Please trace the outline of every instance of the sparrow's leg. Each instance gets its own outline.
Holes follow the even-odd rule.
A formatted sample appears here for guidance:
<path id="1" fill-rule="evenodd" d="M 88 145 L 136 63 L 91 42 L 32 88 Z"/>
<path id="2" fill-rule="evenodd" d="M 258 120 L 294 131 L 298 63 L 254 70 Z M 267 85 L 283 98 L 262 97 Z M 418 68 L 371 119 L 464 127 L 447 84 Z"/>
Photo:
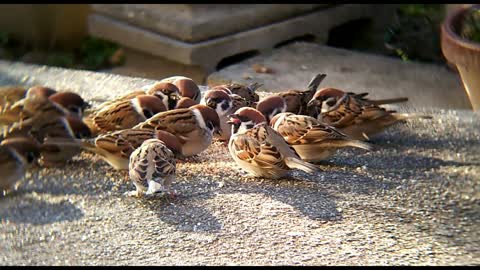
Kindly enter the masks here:
<path id="1" fill-rule="evenodd" d="M 148 181 L 148 188 L 145 194 L 148 195 L 152 195 L 158 192 L 163 190 L 162 185 L 152 180 Z"/>
<path id="2" fill-rule="evenodd" d="M 125 196 L 134 197 L 142 197 L 145 193 L 146 188 L 141 185 L 134 182 L 135 188 L 137 188 L 133 191 L 125 192 L 124 194 Z"/>
<path id="3" fill-rule="evenodd" d="M 140 193 L 138 189 L 137 189 L 133 191 L 128 191 L 124 193 L 124 196 L 133 197 L 140 197 L 141 195 L 141 191 Z"/>

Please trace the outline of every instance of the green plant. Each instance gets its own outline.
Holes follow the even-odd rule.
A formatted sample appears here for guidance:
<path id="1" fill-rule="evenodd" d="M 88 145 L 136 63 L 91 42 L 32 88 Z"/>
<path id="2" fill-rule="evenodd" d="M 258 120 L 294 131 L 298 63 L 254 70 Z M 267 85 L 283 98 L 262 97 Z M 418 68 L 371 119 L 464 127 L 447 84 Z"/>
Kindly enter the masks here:
<path id="1" fill-rule="evenodd" d="M 0 46 L 5 47 L 9 42 L 10 38 L 10 34 L 5 32 L 0 32 Z"/>
<path id="2" fill-rule="evenodd" d="M 74 65 L 75 61 L 75 57 L 73 53 L 71 52 L 53 52 L 47 56 L 46 63 L 46 65 L 53 66 L 68 68 L 70 68 Z"/>
<path id="3" fill-rule="evenodd" d="M 462 24 L 460 33 L 462 37 L 471 40 L 471 41 L 480 42 L 480 9 L 472 9 L 468 11 L 468 12 L 465 16 L 465 18 Z"/>
<path id="4" fill-rule="evenodd" d="M 105 40 L 92 37 L 87 37 L 82 43 L 80 47 L 80 56 L 84 65 L 88 69 L 95 70 L 103 67 L 111 65 L 110 61 L 111 57 L 121 48 L 118 45 L 112 42 Z M 121 63 L 124 61 L 120 61 L 120 65 Z"/>
<path id="5" fill-rule="evenodd" d="M 444 5 L 440 4 L 403 4 L 398 7 L 393 24 L 388 26 L 384 36 L 385 47 L 390 50 L 395 55 L 405 61 L 412 60 L 441 62 L 442 60 L 440 45 L 440 39 L 439 26 L 445 15 L 444 9 Z"/>

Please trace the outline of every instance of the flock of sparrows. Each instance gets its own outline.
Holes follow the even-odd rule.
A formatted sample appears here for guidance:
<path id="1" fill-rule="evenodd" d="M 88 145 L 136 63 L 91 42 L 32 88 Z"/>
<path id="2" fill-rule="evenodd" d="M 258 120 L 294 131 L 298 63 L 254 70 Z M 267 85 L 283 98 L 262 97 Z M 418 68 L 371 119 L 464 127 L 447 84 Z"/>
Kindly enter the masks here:
<path id="1" fill-rule="evenodd" d="M 35 162 L 43 166 L 60 166 L 84 150 L 95 153 L 116 170 L 126 170 L 136 189 L 126 193 L 130 196 L 162 194 L 176 195 L 170 187 L 176 176 L 176 160 L 196 155 L 207 149 L 214 139 L 225 142 L 234 161 L 252 176 L 276 179 L 285 176 L 292 168 L 312 173 L 320 169 L 312 163 L 324 160 L 341 148 L 354 147 L 372 150 L 373 145 L 365 141 L 371 136 L 398 122 L 417 117 L 426 118 L 430 116 L 398 113 L 381 107 L 379 105 L 407 101 L 407 97 L 373 101 L 367 98 L 367 93 L 356 94 L 333 88 L 318 88 L 326 74 L 317 74 L 310 82 L 305 90 L 289 90 L 273 94 L 261 100 L 255 91 L 260 85 L 256 83 L 245 85 L 232 83 L 211 87 L 202 94 L 199 87 L 192 79 L 181 76 L 169 77 L 93 108 L 78 94 L 66 91 L 60 92 L 47 87 L 37 86 L 28 89 L 14 86 L 0 88 L 0 123 L 3 127 L 0 146 L 0 189 L 5 193 L 16 188 L 30 165 Z"/>

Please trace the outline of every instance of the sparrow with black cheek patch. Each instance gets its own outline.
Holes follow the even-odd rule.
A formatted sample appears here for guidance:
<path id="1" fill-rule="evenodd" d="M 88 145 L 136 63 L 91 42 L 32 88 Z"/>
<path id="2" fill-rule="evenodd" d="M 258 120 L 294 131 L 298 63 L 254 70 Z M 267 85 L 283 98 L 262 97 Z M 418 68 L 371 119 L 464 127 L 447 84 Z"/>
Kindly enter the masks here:
<path id="1" fill-rule="evenodd" d="M 24 176 L 27 169 L 39 157 L 39 144 L 30 138 L 17 137 L 2 141 L 0 145 L 0 170 L 1 174 L 0 181 L 0 189 L 4 195 L 13 189 L 17 190 L 19 182 Z"/>
<path id="2" fill-rule="evenodd" d="M 98 155 L 116 170 L 128 170 L 129 162 L 129 158 L 131 154 L 136 148 L 140 147 L 143 142 L 149 139 L 159 139 L 165 131 L 150 129 L 125 129 L 104 134 L 92 139 L 78 141 L 83 149 L 94 153 Z M 51 142 L 58 144 L 71 144 L 70 141 L 56 139 Z M 183 157 L 180 153 L 176 153 L 179 157 Z"/>
<path id="3" fill-rule="evenodd" d="M 350 96 L 352 101 L 358 103 L 359 106 L 368 105 L 374 105 L 378 106 L 380 105 L 397 103 L 409 101 L 407 97 L 403 97 L 387 99 L 374 100 L 366 98 L 369 93 L 361 93 L 359 94 L 351 92 L 345 92 L 339 89 L 328 87 L 317 90 L 314 95 L 308 103 L 307 106 L 316 109 L 312 110 L 315 114 L 308 114 L 313 117 L 318 117 L 319 112 L 320 114 L 319 108 L 323 106 L 324 111 L 328 110 L 329 107 L 333 107 L 341 97 L 346 94 Z"/>
<path id="4" fill-rule="evenodd" d="M 175 156 L 171 149 L 178 152 L 181 151 L 181 146 L 174 136 L 170 134 L 173 138 L 150 139 L 143 142 L 141 146 L 136 149 L 130 156 L 129 163 L 129 175 L 137 190 L 128 192 L 125 195 L 139 197 L 145 195 L 151 195 L 159 193 L 166 193 L 172 196 L 175 194 L 171 189 L 171 183 L 175 180 L 176 172 L 176 163 Z"/>
<path id="5" fill-rule="evenodd" d="M 272 118 L 276 115 L 287 111 L 287 106 L 285 100 L 279 96 L 275 95 L 273 95 L 262 99 L 258 104 L 257 103 L 256 109 L 262 113 L 266 119 L 267 122 L 270 122 Z"/>
<path id="6" fill-rule="evenodd" d="M 308 109 L 307 105 L 308 101 L 312 98 L 316 90 L 320 84 L 325 78 L 327 74 L 318 74 L 312 78 L 308 85 L 306 90 L 290 90 L 284 91 L 274 94 L 283 98 L 285 102 L 287 107 L 285 112 L 291 112 L 295 114 L 301 114 L 305 115 L 308 113 Z"/>
<path id="7" fill-rule="evenodd" d="M 177 86 L 171 83 L 165 82 L 159 82 L 152 85 L 146 86 L 141 89 L 145 89 L 145 94 L 155 96 L 161 99 L 167 109 L 170 110 L 175 109 L 176 105 L 180 98 L 180 91 Z"/>
<path id="8" fill-rule="evenodd" d="M 347 147 L 358 147 L 369 151 L 373 149 L 373 145 L 360 141 L 351 139 L 346 135 L 335 128 L 331 126 L 327 125 L 312 117 L 304 115 L 296 115 L 292 113 L 281 113 L 274 116 L 269 125 L 280 134 L 290 146 L 291 145 L 302 159 L 309 162 L 315 162 L 327 159 L 339 149 Z"/>
<path id="9" fill-rule="evenodd" d="M 199 104 L 199 103 L 192 99 L 188 97 L 182 97 L 178 102 L 176 106 L 176 109 L 187 108 L 191 107 L 195 105 Z"/>
<path id="10" fill-rule="evenodd" d="M 370 136 L 377 134 L 389 127 L 397 123 L 402 122 L 408 119 L 417 118 L 430 119 L 433 117 L 426 115 L 398 113 L 393 110 L 387 110 L 371 103 L 360 101 L 353 95 L 345 93 L 339 89 L 326 88 L 318 91 L 309 103 L 309 106 L 316 106 L 318 113 L 318 119 L 337 128 L 350 137 L 359 140 L 368 140 Z"/>
<path id="11" fill-rule="evenodd" d="M 207 148 L 211 143 L 214 132 L 220 132 L 220 123 L 218 114 L 211 108 L 202 104 L 198 104 L 189 108 L 181 109 L 176 109 L 159 113 L 144 122 L 139 124 L 131 129 L 142 129 L 163 130 L 171 133 L 177 137 L 182 146 L 182 154 L 186 157 L 198 154 Z"/>
<path id="12" fill-rule="evenodd" d="M 41 153 L 39 161 L 39 165 L 46 167 L 59 166 L 70 160 L 75 156 L 81 153 L 82 149 L 79 143 L 75 143 L 79 139 L 86 139 L 92 137 L 89 128 L 79 118 L 72 116 L 68 116 L 61 120 L 67 120 L 57 122 L 64 124 L 58 127 L 57 132 L 53 133 L 48 133 L 44 139 L 42 145 Z M 72 144 L 62 145 L 57 145 L 54 141 L 59 138 L 72 142 Z"/>
<path id="13" fill-rule="evenodd" d="M 154 96 L 146 95 L 139 95 L 129 100 L 120 100 L 107 106 L 100 108 L 100 109 L 84 118 L 84 122 L 89 126 L 92 134 L 96 135 L 105 133 L 111 131 L 120 130 L 130 128 L 160 112 L 166 111 L 166 107 L 160 99 Z"/>
<path id="14" fill-rule="evenodd" d="M 56 90 L 46 87 L 38 86 L 34 86 L 27 90 L 17 87 L 11 88 L 7 88 L 4 98 L 6 102 L 2 108 L 0 115 L 0 125 L 4 126 L 8 126 L 18 121 L 22 118 L 23 104 L 26 99 L 33 99 L 37 97 L 42 98 L 47 98 L 56 93 Z"/>
<path id="15" fill-rule="evenodd" d="M 230 116 L 230 122 L 232 125 L 232 135 L 228 145 L 231 156 L 240 167 L 256 177 L 261 177 L 277 179 L 284 176 L 292 169 L 299 169 L 309 173 L 319 172 L 319 168 L 311 164 L 301 160 L 297 153 L 287 144 L 280 134 L 279 134 L 268 125 L 265 118 L 258 110 L 249 107 L 245 107 L 238 110 L 234 114 Z"/>
<path id="16" fill-rule="evenodd" d="M 248 85 L 246 85 L 235 83 L 229 83 L 223 86 L 226 88 L 230 90 L 232 94 L 236 94 L 242 97 L 246 100 L 247 104 L 247 106 L 252 107 L 254 107 L 254 104 L 259 101 L 259 97 L 257 93 L 255 91 L 263 85 L 256 82 L 253 83 Z"/>
<path id="17" fill-rule="evenodd" d="M 66 109 L 72 115 L 82 118 L 84 113 L 85 109 L 90 108 L 90 104 L 84 100 L 81 96 L 75 93 L 66 91 L 64 92 L 59 92 L 52 95 L 48 97 L 50 101 L 54 102 L 59 105 Z"/>
<path id="18" fill-rule="evenodd" d="M 201 98 L 201 92 L 197 84 L 190 78 L 182 76 L 171 76 L 173 77 L 166 78 L 161 80 L 160 82 L 165 82 L 174 84 L 179 90 L 181 96 L 190 98 L 194 100 L 198 103 L 200 102 Z"/>
<path id="19" fill-rule="evenodd" d="M 49 123 L 55 122 L 59 118 L 64 117 L 70 115 L 70 111 L 69 111 L 62 106 L 58 104 L 43 96 L 36 95 L 32 97 L 26 98 L 16 103 L 12 109 L 15 109 L 15 106 L 21 106 L 21 110 L 18 116 L 19 119 L 10 126 L 8 132 L 12 132 L 13 130 L 20 129 L 24 126 L 28 126 L 34 129 L 39 129 L 43 126 Z M 64 93 L 59 93 L 54 95 L 59 95 L 60 99 Z"/>
<path id="20" fill-rule="evenodd" d="M 234 93 L 225 85 L 219 85 L 217 86 L 212 87 L 208 90 L 221 90 L 225 92 L 230 95 Z"/>
<path id="21" fill-rule="evenodd" d="M 229 95 L 226 91 L 220 90 L 207 90 L 202 99 L 201 103 L 215 110 L 219 117 L 220 122 L 221 134 L 219 137 L 221 140 L 228 141 L 230 137 L 231 133 L 231 125 L 227 123 L 228 119 L 228 115 L 232 114 L 238 109 L 245 106 L 246 104 L 245 100 L 241 97 L 237 95 Z"/>

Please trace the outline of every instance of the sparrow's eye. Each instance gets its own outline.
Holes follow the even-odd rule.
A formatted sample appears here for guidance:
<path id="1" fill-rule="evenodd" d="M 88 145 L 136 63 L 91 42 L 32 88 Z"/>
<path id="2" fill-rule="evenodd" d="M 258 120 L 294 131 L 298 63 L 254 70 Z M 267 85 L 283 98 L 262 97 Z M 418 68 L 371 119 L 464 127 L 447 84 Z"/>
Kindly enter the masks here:
<path id="1" fill-rule="evenodd" d="M 142 110 L 144 111 L 142 111 L 144 115 L 147 119 L 152 117 L 153 115 L 153 114 L 150 110 L 144 109 Z"/>
<path id="2" fill-rule="evenodd" d="M 331 107 L 335 105 L 336 103 L 337 102 L 333 99 L 331 98 L 327 100 L 326 103 L 329 107 Z"/>
<path id="3" fill-rule="evenodd" d="M 214 126 L 212 122 L 210 121 L 206 123 L 207 127 L 211 130 L 215 129 L 214 128 Z"/>
<path id="4" fill-rule="evenodd" d="M 34 153 L 30 152 L 27 152 L 26 156 L 27 160 L 28 163 L 32 163 L 35 159 L 35 157 Z"/>
<path id="5" fill-rule="evenodd" d="M 69 110 L 70 111 L 77 114 L 80 112 L 80 108 L 79 108 L 76 106 L 71 106 L 68 108 Z"/>
<path id="6" fill-rule="evenodd" d="M 84 131 L 76 133 L 76 138 L 81 139 L 90 137 L 90 133 Z"/>

